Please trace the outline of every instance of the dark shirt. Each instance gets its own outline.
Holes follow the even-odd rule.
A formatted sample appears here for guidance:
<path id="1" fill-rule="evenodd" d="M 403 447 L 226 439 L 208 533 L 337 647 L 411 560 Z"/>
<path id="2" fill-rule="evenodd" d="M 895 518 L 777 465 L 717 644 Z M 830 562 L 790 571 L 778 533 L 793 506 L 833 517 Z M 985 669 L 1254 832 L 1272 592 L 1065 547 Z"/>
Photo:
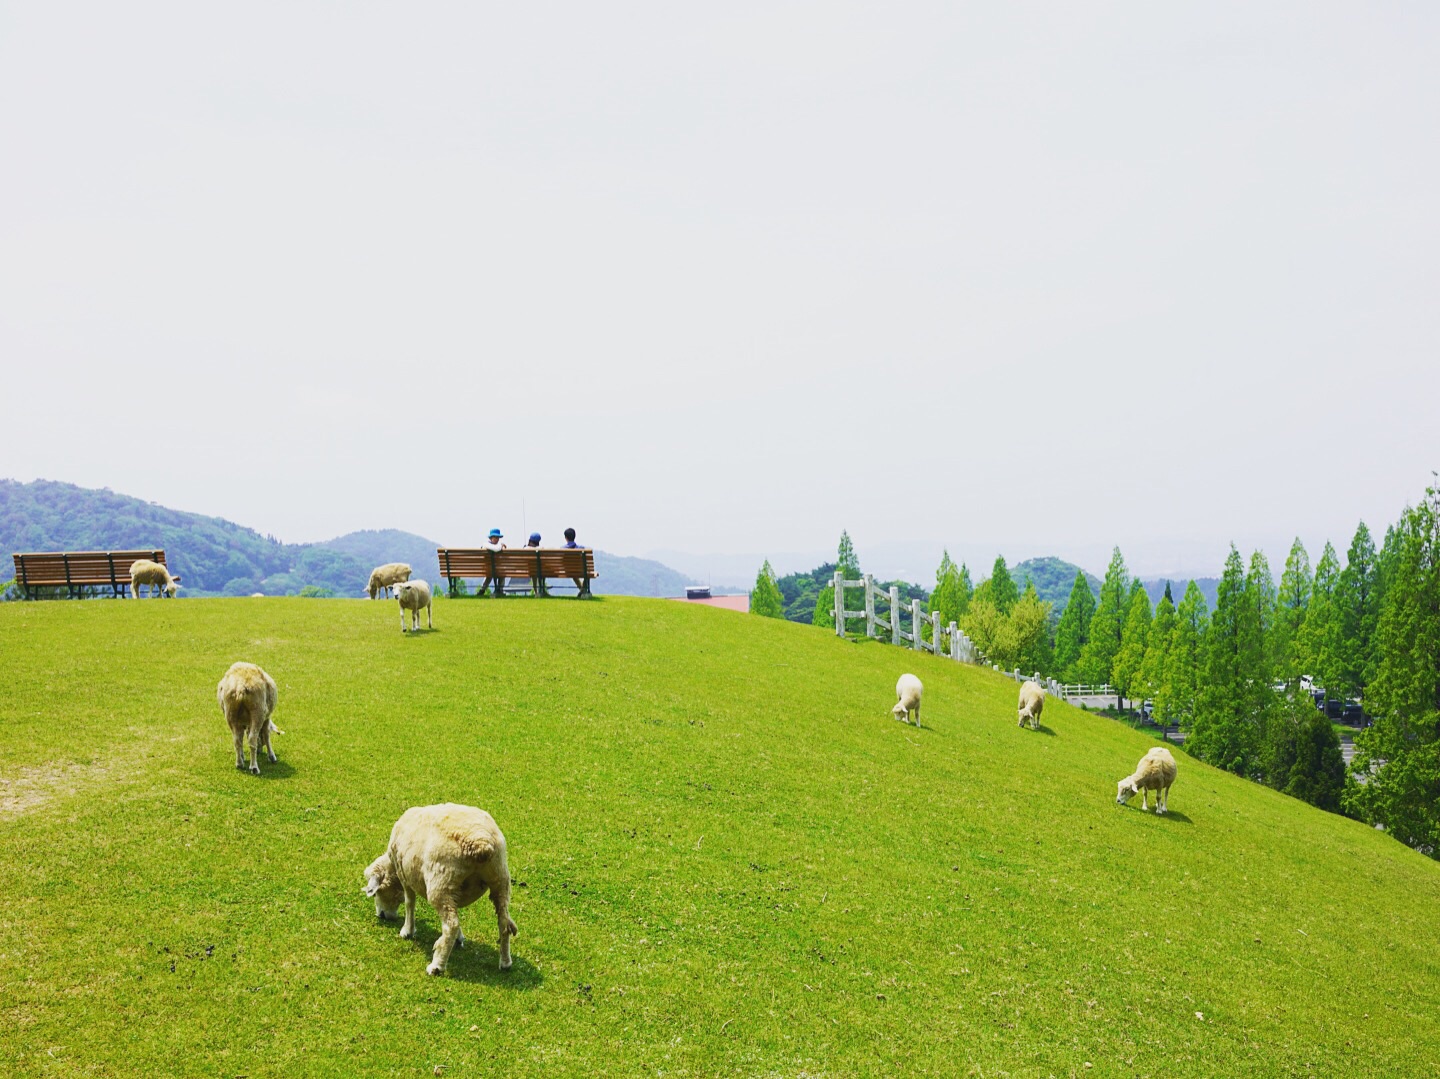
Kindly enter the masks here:
<path id="1" fill-rule="evenodd" d="M 564 546 L 567 549 L 578 549 L 582 546 L 572 541 L 567 541 Z"/>

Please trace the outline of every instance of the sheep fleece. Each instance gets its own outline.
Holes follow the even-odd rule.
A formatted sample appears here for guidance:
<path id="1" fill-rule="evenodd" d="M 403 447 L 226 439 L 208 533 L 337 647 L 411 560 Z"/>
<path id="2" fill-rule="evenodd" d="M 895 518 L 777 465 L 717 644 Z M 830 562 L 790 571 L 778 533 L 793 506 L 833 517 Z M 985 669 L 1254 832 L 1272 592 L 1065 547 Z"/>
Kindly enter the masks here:
<path id="1" fill-rule="evenodd" d="M 1019 716 L 1017 725 L 1022 726 L 1029 720 L 1032 729 L 1038 729 L 1040 716 L 1043 710 L 1045 693 L 1041 686 L 1032 680 L 1028 680 L 1020 687 L 1019 696 Z"/>

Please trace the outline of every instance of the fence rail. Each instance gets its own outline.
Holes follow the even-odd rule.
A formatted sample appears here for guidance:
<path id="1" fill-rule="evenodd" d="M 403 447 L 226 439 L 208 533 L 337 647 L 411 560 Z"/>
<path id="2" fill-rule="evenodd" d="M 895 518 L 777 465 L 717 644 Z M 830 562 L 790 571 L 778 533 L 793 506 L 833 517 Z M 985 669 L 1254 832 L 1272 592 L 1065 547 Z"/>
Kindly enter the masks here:
<path id="1" fill-rule="evenodd" d="M 970 638 L 953 621 L 942 626 L 938 612 L 925 614 L 918 599 L 902 605 L 897 585 L 884 590 L 875 585 L 872 575 L 866 573 L 860 580 L 846 580 L 838 570 L 833 577 L 835 633 L 845 638 L 849 621 L 864 620 L 866 638 L 876 639 L 882 629 L 889 633 L 892 644 L 977 665 L 988 666 L 1019 683 L 1031 678 L 1044 687 L 1049 695 L 1061 697 L 1114 695 L 1109 685 L 1064 684 L 1040 674 L 1023 675 L 1019 669 L 1002 671 L 998 665 L 990 663 Z M 863 609 L 857 610 L 846 608 L 846 591 L 863 590 Z M 884 617 L 878 609 L 883 603 L 885 611 Z M 928 627 L 930 640 L 924 639 Z M 907 614 L 910 629 L 905 629 Z"/>

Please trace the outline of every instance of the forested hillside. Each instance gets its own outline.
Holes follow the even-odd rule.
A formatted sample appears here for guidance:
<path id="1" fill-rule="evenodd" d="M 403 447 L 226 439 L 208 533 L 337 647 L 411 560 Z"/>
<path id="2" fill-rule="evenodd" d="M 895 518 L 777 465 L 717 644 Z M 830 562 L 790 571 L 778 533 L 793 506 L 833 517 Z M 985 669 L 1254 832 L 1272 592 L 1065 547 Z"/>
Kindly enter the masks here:
<path id="1" fill-rule="evenodd" d="M 5 552 L 164 548 L 171 571 L 183 577 L 181 596 L 226 595 L 230 596 L 307 594 L 361 596 L 373 566 L 399 560 L 413 565 L 416 574 L 439 584 L 437 543 L 418 535 L 394 529 L 353 532 L 318 544 L 289 544 L 224 519 L 176 510 L 104 489 L 87 489 L 70 484 L 41 480 L 27 483 L 0 478 L 0 548 Z M 672 596 L 683 595 L 687 578 L 666 566 L 646 559 L 612 556 L 597 550 L 597 593 Z M 6 565 L 0 580 L 11 576 Z"/>

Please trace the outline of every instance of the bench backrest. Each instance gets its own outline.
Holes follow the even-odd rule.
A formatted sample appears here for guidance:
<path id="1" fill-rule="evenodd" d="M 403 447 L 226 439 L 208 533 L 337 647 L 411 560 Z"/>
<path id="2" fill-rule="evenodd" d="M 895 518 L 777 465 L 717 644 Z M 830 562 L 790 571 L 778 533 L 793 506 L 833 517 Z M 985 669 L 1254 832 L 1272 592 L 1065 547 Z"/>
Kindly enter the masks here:
<path id="1" fill-rule="evenodd" d="M 102 552 L 42 552 L 13 554 L 17 582 L 23 585 L 45 586 L 92 584 L 130 584 L 130 567 L 137 560 L 146 559 L 165 565 L 164 550 L 149 550 Z"/>
<path id="2" fill-rule="evenodd" d="M 519 548 L 495 552 L 485 549 L 455 549 L 437 548 L 442 579 L 504 577 L 525 578 L 537 576 L 548 578 L 596 578 L 594 552 L 590 549 L 553 549 Z"/>

